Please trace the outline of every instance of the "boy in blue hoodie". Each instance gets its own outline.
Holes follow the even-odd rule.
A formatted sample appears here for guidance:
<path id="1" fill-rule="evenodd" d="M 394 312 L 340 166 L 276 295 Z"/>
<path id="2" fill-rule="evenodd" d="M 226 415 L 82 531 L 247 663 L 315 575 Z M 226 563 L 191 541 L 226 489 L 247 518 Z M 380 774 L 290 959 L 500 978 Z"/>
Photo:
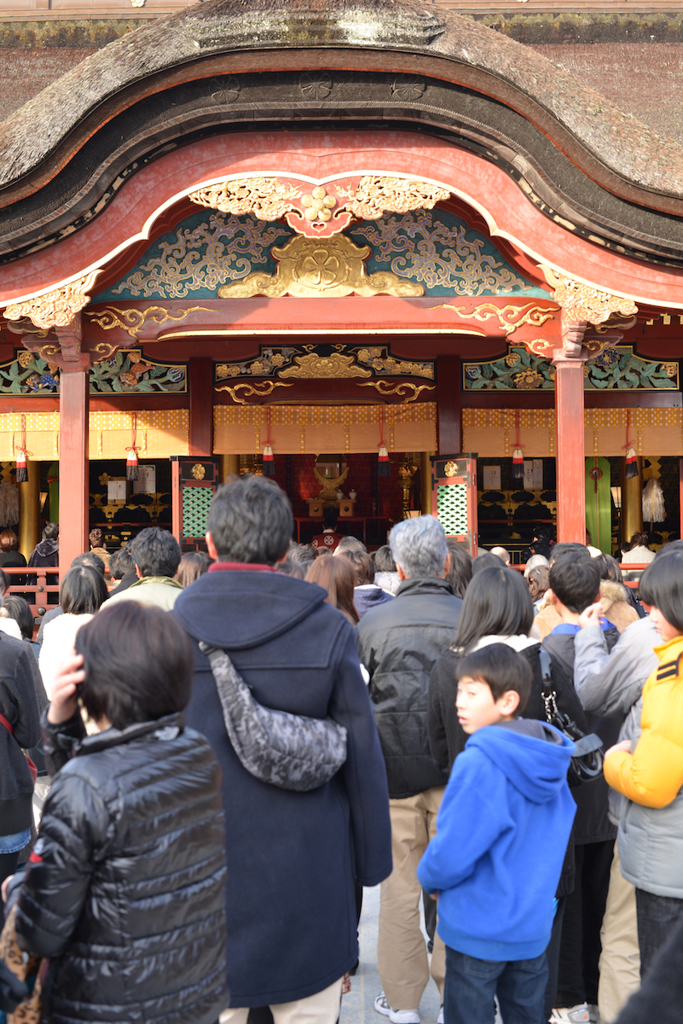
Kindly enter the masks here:
<path id="1" fill-rule="evenodd" d="M 505 644 L 492 644 L 463 657 L 458 665 L 458 719 L 470 738 L 455 762 L 437 820 L 437 833 L 417 868 L 422 887 L 439 898 L 438 931 L 447 948 L 444 1005 L 445 1024 L 493 1024 L 496 994 L 505 1024 L 541 1024 L 548 969 L 545 954 L 553 923 L 554 897 L 575 812 L 566 777 L 574 746 L 561 732 L 540 721 L 517 718 L 528 700 L 533 676 L 527 662 Z"/>

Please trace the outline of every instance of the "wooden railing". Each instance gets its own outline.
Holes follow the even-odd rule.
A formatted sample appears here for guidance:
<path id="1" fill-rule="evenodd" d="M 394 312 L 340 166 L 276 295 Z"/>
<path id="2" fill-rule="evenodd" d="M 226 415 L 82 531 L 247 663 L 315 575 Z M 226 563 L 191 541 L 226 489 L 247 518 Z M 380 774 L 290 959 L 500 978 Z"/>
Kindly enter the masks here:
<path id="1" fill-rule="evenodd" d="M 57 604 L 59 600 L 55 600 L 52 604 L 48 603 L 48 594 L 59 594 L 59 582 L 53 583 L 47 583 L 48 579 L 59 578 L 60 571 L 59 567 L 41 568 L 20 567 L 22 568 L 4 568 L 3 571 L 11 577 L 12 581 L 7 593 L 23 596 L 29 601 L 34 619 L 40 619 L 49 609 Z M 21 582 L 15 582 L 18 577 Z"/>
<path id="2" fill-rule="evenodd" d="M 644 571 L 652 563 L 621 563 L 620 567 L 623 572 L 639 571 L 640 572 Z M 624 580 L 623 585 L 633 589 L 638 589 L 638 580 Z M 526 563 L 520 564 L 512 564 L 508 567 L 519 571 L 524 572 L 526 568 Z"/>

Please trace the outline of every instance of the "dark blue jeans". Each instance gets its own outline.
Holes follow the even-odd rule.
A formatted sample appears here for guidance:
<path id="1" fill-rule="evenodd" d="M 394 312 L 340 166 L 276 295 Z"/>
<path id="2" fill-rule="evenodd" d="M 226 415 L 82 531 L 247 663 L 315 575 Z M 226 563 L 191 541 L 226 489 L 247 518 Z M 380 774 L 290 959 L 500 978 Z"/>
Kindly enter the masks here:
<path id="1" fill-rule="evenodd" d="M 546 952 L 531 960 L 509 961 L 479 960 L 446 947 L 446 974 L 444 998 L 444 1024 L 493 1024 L 495 1015 L 494 998 L 497 994 L 504 1024 L 540 1024 L 544 1019 L 544 996 L 548 975 Z"/>
<path id="2" fill-rule="evenodd" d="M 636 888 L 637 927 L 640 952 L 640 969 L 641 979 L 646 976 L 657 954 L 666 941 L 677 922 L 683 918 L 683 899 L 658 895 Z"/>

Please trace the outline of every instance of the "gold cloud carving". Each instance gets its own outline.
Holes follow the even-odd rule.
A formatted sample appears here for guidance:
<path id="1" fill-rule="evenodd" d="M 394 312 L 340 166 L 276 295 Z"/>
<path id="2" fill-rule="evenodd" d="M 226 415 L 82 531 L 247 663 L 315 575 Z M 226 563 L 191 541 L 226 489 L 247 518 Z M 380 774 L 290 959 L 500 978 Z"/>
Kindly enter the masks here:
<path id="1" fill-rule="evenodd" d="M 435 385 L 417 385 L 410 382 L 403 382 L 395 384 L 391 384 L 386 381 L 371 381 L 357 385 L 361 387 L 372 387 L 376 389 L 380 395 L 387 397 L 390 396 L 405 396 L 403 404 L 408 404 L 416 401 L 422 391 L 435 389 Z"/>
<path id="2" fill-rule="evenodd" d="M 344 235 L 335 235 L 328 238 L 311 238 L 296 235 L 281 247 L 272 247 L 271 254 L 278 262 L 277 274 L 271 275 L 261 272 L 253 273 L 242 280 L 221 287 L 217 294 L 222 298 L 249 297 L 263 295 L 273 298 L 287 294 L 298 297 L 340 297 L 355 293 L 365 296 L 387 293 L 396 296 L 420 296 L 424 294 L 423 286 L 413 282 L 402 280 L 389 271 L 366 275 L 363 262 L 370 254 L 369 246 L 359 247 Z"/>
<path id="3" fill-rule="evenodd" d="M 237 215 L 252 213 L 260 220 L 269 221 L 277 220 L 293 208 L 293 200 L 301 196 L 300 189 L 279 181 L 277 178 L 256 177 L 230 180 L 191 192 L 188 197 L 194 203 L 206 207 Z"/>
<path id="4" fill-rule="evenodd" d="M 275 388 L 282 387 L 291 387 L 294 385 L 281 382 L 269 381 L 264 381 L 253 384 L 243 383 L 238 383 L 233 386 L 225 385 L 215 388 L 216 391 L 225 391 L 229 393 L 236 404 L 246 405 L 249 404 L 246 399 L 252 396 L 260 398 L 269 396 Z"/>
<path id="5" fill-rule="evenodd" d="M 19 303 L 10 304 L 5 308 L 4 315 L 8 321 L 18 321 L 27 317 L 35 327 L 41 330 L 47 330 L 57 327 L 66 327 L 72 323 L 74 316 L 84 308 L 90 300 L 89 292 L 100 271 L 96 270 L 55 290 Z"/>
<path id="6" fill-rule="evenodd" d="M 443 308 L 452 310 L 463 319 L 469 319 L 473 318 L 483 322 L 492 317 L 496 318 L 507 336 L 525 324 L 529 324 L 534 327 L 540 327 L 555 315 L 555 311 L 530 302 L 522 306 L 509 304 L 501 307 L 492 302 L 487 302 L 479 305 L 471 312 L 466 312 L 465 307 L 444 303 L 430 308 L 435 309 Z"/>
<path id="7" fill-rule="evenodd" d="M 279 372 L 279 376 L 283 378 L 316 379 L 367 377 L 372 376 L 372 372 L 355 364 L 354 356 L 346 355 L 336 352 L 328 356 L 322 356 L 314 352 L 312 352 L 304 356 L 296 356 L 293 361 L 296 365 L 285 368 Z"/>
<path id="8" fill-rule="evenodd" d="M 570 316 L 572 320 L 587 321 L 594 325 L 604 324 L 615 314 L 625 317 L 633 317 L 638 311 L 637 305 L 630 299 L 615 295 L 607 291 L 579 282 L 544 265 L 539 265 L 548 283 L 553 287 L 553 298 L 563 309 L 563 314 Z"/>
<path id="9" fill-rule="evenodd" d="M 163 307 L 154 305 L 141 310 L 134 307 L 124 309 L 110 305 L 100 312 L 87 313 L 86 315 L 103 330 L 107 331 L 119 327 L 136 340 L 148 321 L 158 326 L 170 321 L 175 322 L 181 321 L 194 311 L 213 311 L 209 308 L 198 306 L 178 309 L 176 315 Z"/>

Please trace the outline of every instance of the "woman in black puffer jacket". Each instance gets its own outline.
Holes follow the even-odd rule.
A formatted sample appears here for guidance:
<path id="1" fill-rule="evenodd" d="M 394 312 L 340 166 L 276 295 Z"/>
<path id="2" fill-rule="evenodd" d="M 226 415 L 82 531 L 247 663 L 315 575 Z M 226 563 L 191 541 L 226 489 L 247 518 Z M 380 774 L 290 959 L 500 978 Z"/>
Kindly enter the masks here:
<path id="1" fill-rule="evenodd" d="M 105 610 L 80 629 L 76 639 L 77 655 L 58 678 L 47 714 L 45 755 L 59 771 L 46 802 L 37 843 L 18 896 L 17 938 L 24 951 L 51 959 L 44 987 L 43 1016 L 53 1024 L 81 1022 L 155 1022 L 159 1024 L 212 1024 L 226 1005 L 224 837 L 219 768 L 211 747 L 199 733 L 185 728 L 181 712 L 190 696 L 193 665 L 191 646 L 181 626 L 165 612 L 130 601 Z M 76 702 L 76 693 L 102 731 L 87 738 Z"/>

